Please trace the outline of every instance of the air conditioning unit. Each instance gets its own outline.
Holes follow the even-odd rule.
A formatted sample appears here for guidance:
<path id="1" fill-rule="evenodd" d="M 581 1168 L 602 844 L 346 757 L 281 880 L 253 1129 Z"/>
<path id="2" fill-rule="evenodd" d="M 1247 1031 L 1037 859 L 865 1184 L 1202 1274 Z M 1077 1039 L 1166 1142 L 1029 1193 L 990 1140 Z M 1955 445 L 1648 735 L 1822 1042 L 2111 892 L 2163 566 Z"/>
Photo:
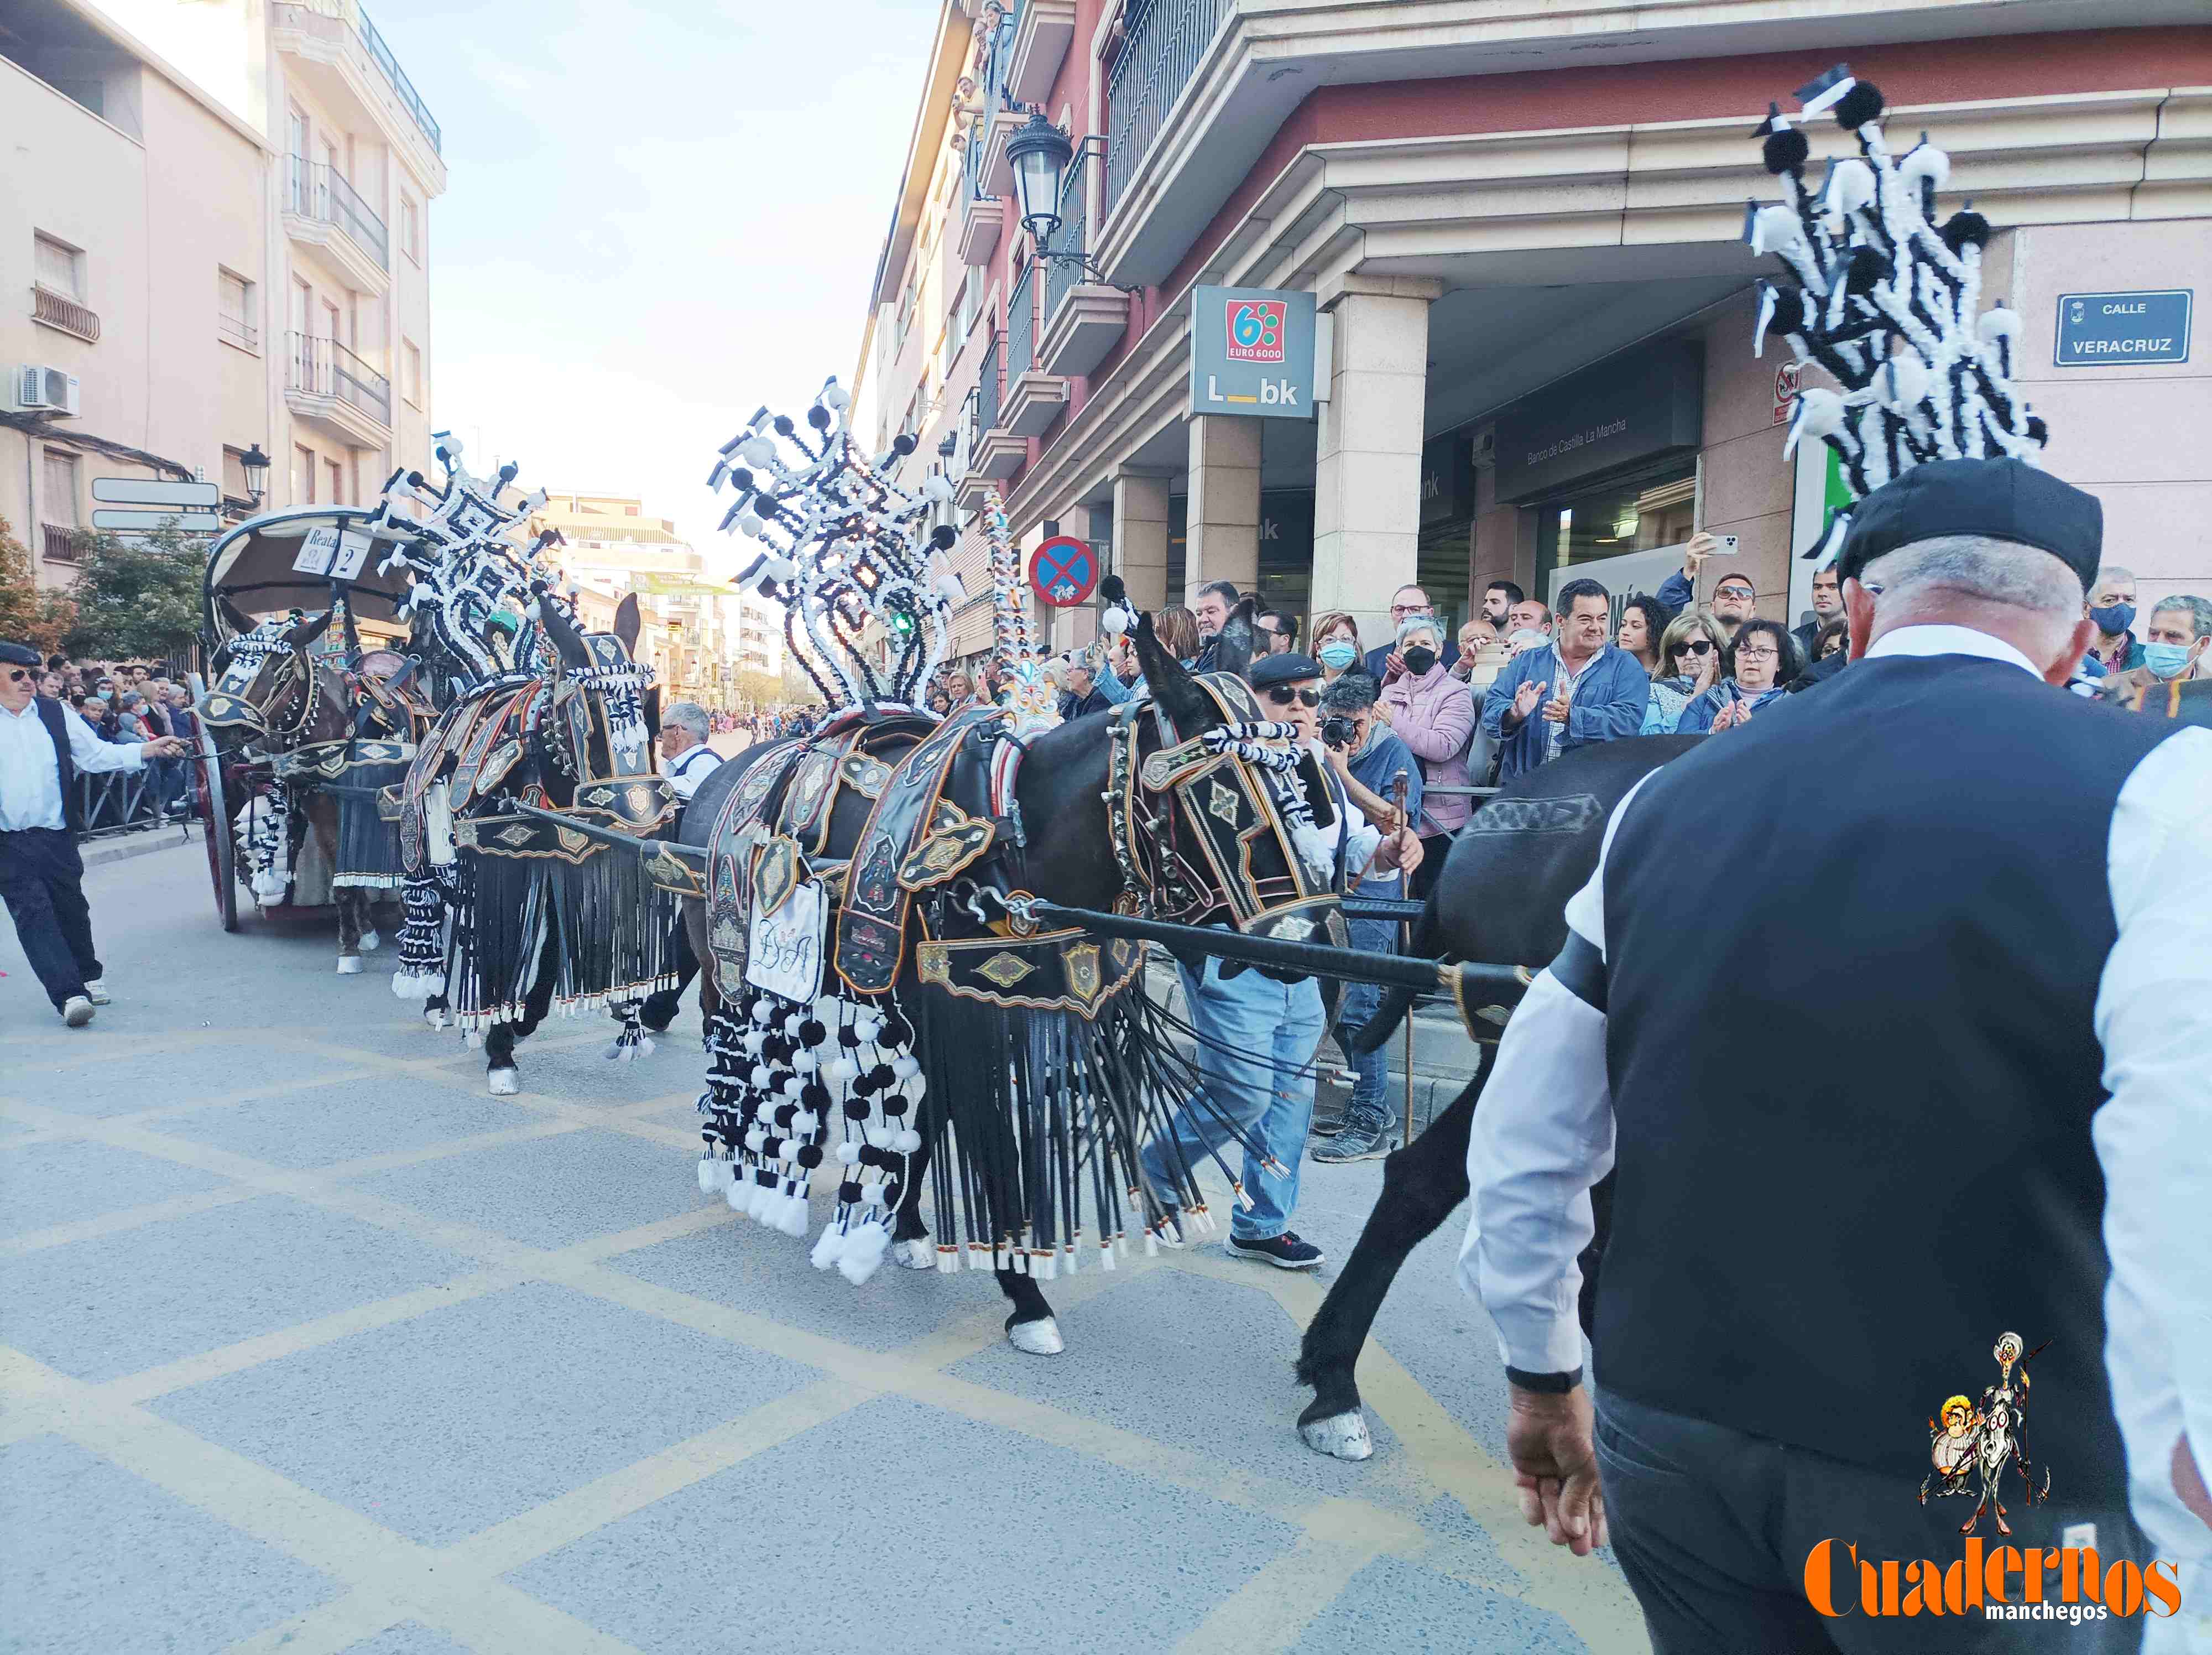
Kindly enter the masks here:
<path id="1" fill-rule="evenodd" d="M 52 413 L 74 417 L 80 412 L 80 380 L 60 368 L 40 364 L 22 364 L 14 378 L 12 405 L 17 411 Z"/>

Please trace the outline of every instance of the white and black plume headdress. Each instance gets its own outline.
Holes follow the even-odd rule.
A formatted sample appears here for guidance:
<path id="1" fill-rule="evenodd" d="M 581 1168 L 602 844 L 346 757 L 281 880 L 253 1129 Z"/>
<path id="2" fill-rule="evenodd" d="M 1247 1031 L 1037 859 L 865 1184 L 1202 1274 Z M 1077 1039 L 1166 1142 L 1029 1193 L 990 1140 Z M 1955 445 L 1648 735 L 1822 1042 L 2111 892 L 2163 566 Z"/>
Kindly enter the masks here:
<path id="1" fill-rule="evenodd" d="M 718 491 L 726 481 L 736 496 L 721 522 L 759 543 L 738 580 L 784 605 L 793 652 L 834 709 L 889 703 L 913 704 L 950 650 L 950 610 L 962 593 L 945 555 L 957 540 L 953 528 L 931 520 L 951 497 L 951 484 L 933 474 L 912 493 L 890 482 L 888 472 L 916 446 L 911 435 L 901 434 L 887 453 L 871 460 L 854 443 L 847 417 L 851 398 L 832 377 L 806 411 L 805 425 L 763 407 L 739 435 L 721 448 L 708 483 Z M 880 672 L 863 645 L 869 624 L 879 625 L 890 643 L 888 665 Z"/>
<path id="2" fill-rule="evenodd" d="M 2021 320 L 2008 307 L 1980 310 L 1981 259 L 1991 227 L 1969 202 L 1937 224 L 1935 197 L 1949 175 L 1949 157 L 1925 137 L 1900 157 L 1892 155 L 1883 135 L 1884 103 L 1879 90 L 1839 65 L 1797 92 L 1802 112 L 1795 119 L 1773 104 L 1758 130 L 1766 169 L 1784 180 L 1785 200 L 1778 204 L 1747 204 L 1745 237 L 1754 253 L 1774 253 L 1795 283 L 1762 283 L 1754 356 L 1771 330 L 1787 338 L 1800 364 L 1818 364 L 1842 389 L 1808 385 L 1799 392 L 1784 454 L 1816 436 L 1833 448 L 1855 499 L 1927 460 L 2009 456 L 2036 464 L 2048 434 L 2011 379 Z M 1808 138 L 1794 122 L 1829 112 L 1857 141 L 1861 155 L 1832 161 L 1817 188 L 1807 184 Z M 1833 513 L 1811 556 L 1828 563 L 1841 545 L 1849 509 Z"/>

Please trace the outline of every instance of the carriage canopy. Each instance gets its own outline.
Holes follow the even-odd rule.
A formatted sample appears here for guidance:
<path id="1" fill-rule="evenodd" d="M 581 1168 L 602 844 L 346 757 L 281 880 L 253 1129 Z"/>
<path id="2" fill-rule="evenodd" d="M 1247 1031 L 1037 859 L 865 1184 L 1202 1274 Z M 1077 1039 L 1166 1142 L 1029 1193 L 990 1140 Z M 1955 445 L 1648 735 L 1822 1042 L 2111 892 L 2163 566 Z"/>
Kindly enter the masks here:
<path id="1" fill-rule="evenodd" d="M 378 571 L 396 545 L 391 535 L 368 527 L 377 510 L 368 507 L 309 506 L 258 515 L 221 535 L 210 550 L 204 590 L 204 617 L 209 636 L 218 644 L 228 641 L 235 630 L 226 621 L 219 599 L 226 598 L 246 616 L 258 619 L 297 608 L 313 612 L 330 606 L 332 585 L 342 587 L 357 621 L 377 631 L 401 633 L 407 630 L 396 608 L 407 597 L 407 577 L 398 567 L 381 575 Z M 304 555 L 322 562 L 328 573 L 313 573 L 300 566 Z"/>

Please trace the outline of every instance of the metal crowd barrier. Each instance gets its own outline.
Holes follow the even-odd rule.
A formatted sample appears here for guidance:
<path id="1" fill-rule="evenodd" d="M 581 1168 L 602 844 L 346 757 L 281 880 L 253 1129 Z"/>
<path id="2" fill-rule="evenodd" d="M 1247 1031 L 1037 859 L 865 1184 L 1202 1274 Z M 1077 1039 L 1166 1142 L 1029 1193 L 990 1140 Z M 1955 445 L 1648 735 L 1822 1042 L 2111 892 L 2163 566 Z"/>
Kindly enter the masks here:
<path id="1" fill-rule="evenodd" d="M 83 824 L 82 838 L 90 839 L 162 825 L 166 820 L 162 810 L 167 766 L 177 762 L 155 760 L 136 770 L 78 774 L 74 781 Z M 180 776 L 175 786 L 185 785 Z"/>

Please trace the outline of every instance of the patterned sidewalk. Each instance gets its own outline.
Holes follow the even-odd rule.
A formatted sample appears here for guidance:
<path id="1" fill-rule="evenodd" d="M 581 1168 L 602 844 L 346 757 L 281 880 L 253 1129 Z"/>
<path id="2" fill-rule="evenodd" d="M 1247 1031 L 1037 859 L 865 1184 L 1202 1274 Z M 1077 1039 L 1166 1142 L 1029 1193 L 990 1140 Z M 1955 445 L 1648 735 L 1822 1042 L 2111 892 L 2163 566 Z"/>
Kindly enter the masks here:
<path id="1" fill-rule="evenodd" d="M 1486 1323 L 1449 1282 L 1456 1219 L 1411 1261 L 1360 1369 L 1378 1452 L 1363 1466 L 1326 1460 L 1298 1444 L 1290 1360 L 1327 1283 L 1229 1260 L 1217 1244 L 1051 1284 L 1068 1352 L 1051 1360 L 1012 1352 L 991 1278 L 882 1271 L 861 1289 L 807 1266 L 805 1248 L 702 1198 L 694 1180 L 696 1011 L 635 1067 L 604 1062 L 605 1022 L 555 1023 L 520 1048 L 522 1095 L 486 1097 L 480 1055 L 407 1019 L 380 974 L 339 979 L 328 927 L 257 923 L 228 938 L 214 923 L 198 846 L 94 868 L 87 881 L 116 1000 L 86 1031 L 64 1030 L 1 928 L 0 935 L 0 1651 L 514 1655 L 847 1648 L 870 1642 L 979 1650 L 1643 1651 L 1641 1618 L 1609 1560 L 1573 1560 L 1521 1524 L 1502 1460 L 1504 1383 Z M 1341 1259 L 1381 1182 L 1371 1165 L 1308 1170 L 1298 1228 Z"/>

